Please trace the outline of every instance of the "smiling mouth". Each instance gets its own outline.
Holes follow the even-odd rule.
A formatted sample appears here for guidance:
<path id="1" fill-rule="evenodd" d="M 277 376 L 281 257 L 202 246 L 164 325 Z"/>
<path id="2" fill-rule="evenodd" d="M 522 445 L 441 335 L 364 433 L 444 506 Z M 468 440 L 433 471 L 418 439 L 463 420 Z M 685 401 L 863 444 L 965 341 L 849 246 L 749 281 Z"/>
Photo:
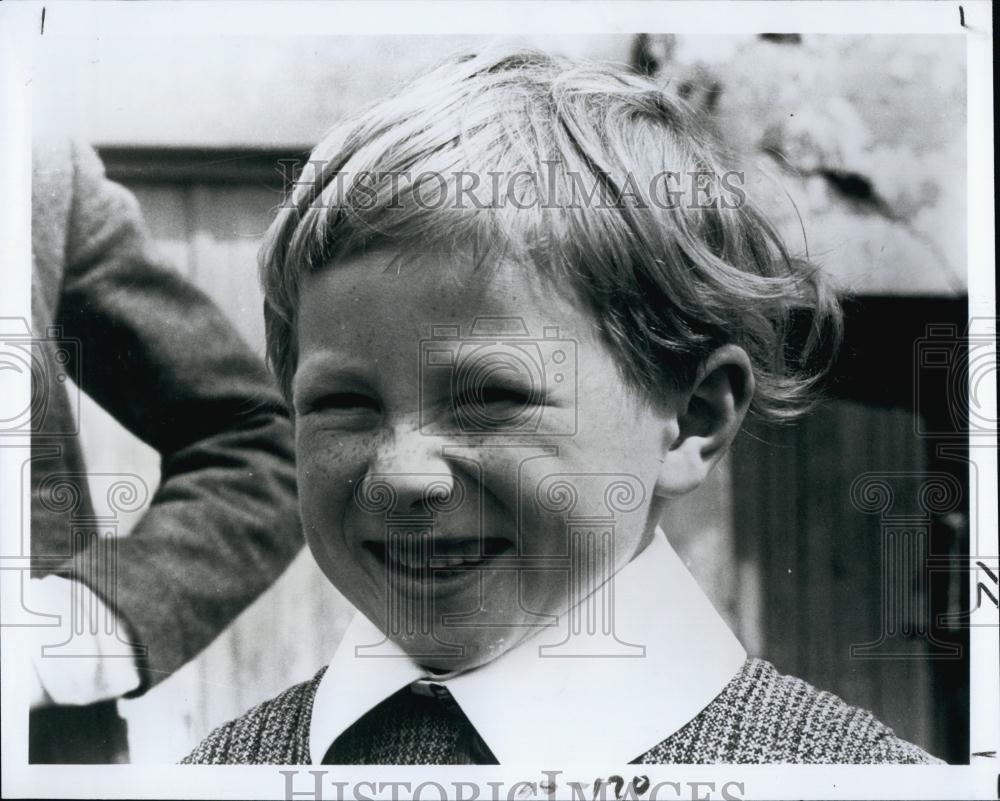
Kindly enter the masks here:
<path id="1" fill-rule="evenodd" d="M 433 540 L 433 550 L 427 537 L 418 538 L 411 535 L 378 542 L 365 542 L 362 547 L 391 571 L 412 575 L 414 571 L 427 570 L 432 578 L 446 578 L 448 569 L 455 570 L 478 567 L 497 557 L 514 551 L 514 543 L 508 539 L 496 537 L 478 538 L 462 540 Z"/>

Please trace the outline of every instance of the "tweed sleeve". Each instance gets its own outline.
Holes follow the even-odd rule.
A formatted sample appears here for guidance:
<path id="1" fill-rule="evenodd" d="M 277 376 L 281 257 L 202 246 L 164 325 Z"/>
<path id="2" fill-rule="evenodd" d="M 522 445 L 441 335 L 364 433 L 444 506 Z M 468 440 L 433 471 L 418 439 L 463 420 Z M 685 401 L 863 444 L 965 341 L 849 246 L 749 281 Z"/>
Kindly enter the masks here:
<path id="1" fill-rule="evenodd" d="M 73 146 L 74 171 L 63 279 L 56 320 L 67 336 L 80 340 L 78 371 L 83 390 L 161 456 L 161 482 L 144 517 L 129 536 L 117 542 L 117 570 L 110 583 L 93 569 L 95 558 L 85 550 L 77 555 L 64 571 L 90 587 L 123 617 L 139 645 L 147 646 L 148 656 L 138 661 L 142 682 L 135 695 L 166 677 L 199 652 L 282 572 L 302 546 L 295 491 L 291 426 L 287 412 L 262 363 L 241 340 L 220 310 L 202 293 L 159 258 L 132 194 L 106 178 L 98 156 L 88 147 Z"/>

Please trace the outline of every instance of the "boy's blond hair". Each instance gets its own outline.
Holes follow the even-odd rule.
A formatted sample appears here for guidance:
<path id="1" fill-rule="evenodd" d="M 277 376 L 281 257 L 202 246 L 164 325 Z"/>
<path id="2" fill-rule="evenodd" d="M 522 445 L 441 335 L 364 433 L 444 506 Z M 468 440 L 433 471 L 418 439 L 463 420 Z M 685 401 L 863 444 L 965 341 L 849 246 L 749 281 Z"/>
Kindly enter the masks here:
<path id="1" fill-rule="evenodd" d="M 302 277 L 346 257 L 377 248 L 393 248 L 402 255 L 463 249 L 478 263 L 513 257 L 579 299 L 589 309 L 627 384 L 649 397 L 691 384 L 703 357 L 725 342 L 743 346 L 753 365 L 757 388 L 751 409 L 770 418 L 790 417 L 807 407 L 840 339 L 840 305 L 817 269 L 790 256 L 776 232 L 747 198 L 724 161 L 721 150 L 681 101 L 627 67 L 581 61 L 524 50 L 457 56 L 337 127 L 314 150 L 304 175 L 273 223 L 261 256 L 268 357 L 287 399 L 296 366 L 296 313 Z M 788 340 L 795 313 L 810 315 L 809 334 L 793 348 Z"/>

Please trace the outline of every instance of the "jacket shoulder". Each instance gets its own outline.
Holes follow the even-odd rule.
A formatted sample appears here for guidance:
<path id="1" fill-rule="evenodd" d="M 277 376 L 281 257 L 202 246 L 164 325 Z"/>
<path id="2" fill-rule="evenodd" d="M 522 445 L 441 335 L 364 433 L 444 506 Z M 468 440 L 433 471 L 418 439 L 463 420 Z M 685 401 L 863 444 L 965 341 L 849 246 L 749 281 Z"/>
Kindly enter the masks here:
<path id="1" fill-rule="evenodd" d="M 819 690 L 801 679 L 780 674 L 773 665 L 761 659 L 748 659 L 742 669 L 713 702 L 687 725 L 646 754 L 641 761 L 752 764 L 795 763 L 804 764 L 930 764 L 941 762 L 917 746 L 903 740 L 866 710 L 851 706 L 834 694 Z"/>
<path id="2" fill-rule="evenodd" d="M 215 728 L 180 764 L 236 765 L 273 764 L 306 764 L 310 763 L 309 736 L 312 707 L 317 687 L 325 671 L 325 666 L 313 678 L 293 686 L 271 699 L 256 706 L 241 716 Z"/>
<path id="3" fill-rule="evenodd" d="M 46 321 L 35 329 L 42 333 L 55 317 L 58 305 L 58 294 L 65 268 L 66 251 L 71 209 L 74 201 L 74 179 L 76 167 L 76 154 L 69 140 L 47 138 L 34 141 L 32 147 L 31 230 L 33 264 L 36 284 L 33 288 L 33 315 Z"/>

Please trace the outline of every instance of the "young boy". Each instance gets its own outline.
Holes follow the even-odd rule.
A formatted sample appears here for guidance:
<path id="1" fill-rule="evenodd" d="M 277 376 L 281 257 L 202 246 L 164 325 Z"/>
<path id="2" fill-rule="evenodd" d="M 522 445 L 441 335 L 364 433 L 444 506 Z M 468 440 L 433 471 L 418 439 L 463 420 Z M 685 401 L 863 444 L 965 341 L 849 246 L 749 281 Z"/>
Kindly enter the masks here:
<path id="1" fill-rule="evenodd" d="M 792 259 L 682 106 L 629 70 L 521 51 L 456 58 L 334 130 L 313 152 L 311 180 L 301 180 L 272 227 L 262 258 L 269 358 L 295 415 L 300 504 L 308 544 L 325 574 L 359 611 L 328 669 L 216 730 L 185 760 L 194 763 L 444 764 L 546 762 L 930 762 L 934 759 L 860 710 L 746 655 L 669 546 L 657 523 L 670 500 L 697 487 L 729 447 L 748 410 L 777 419 L 802 411 L 839 331 L 839 308 L 817 272 Z M 793 311 L 812 314 L 812 336 L 792 359 L 784 336 Z"/>

